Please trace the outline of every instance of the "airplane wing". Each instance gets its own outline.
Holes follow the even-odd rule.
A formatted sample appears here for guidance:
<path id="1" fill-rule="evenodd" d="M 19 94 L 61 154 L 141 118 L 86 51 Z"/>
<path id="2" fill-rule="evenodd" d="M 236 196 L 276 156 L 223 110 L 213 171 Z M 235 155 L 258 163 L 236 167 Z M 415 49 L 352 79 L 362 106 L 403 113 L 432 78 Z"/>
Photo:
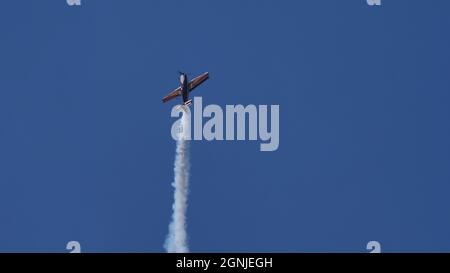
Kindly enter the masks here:
<path id="1" fill-rule="evenodd" d="M 164 103 L 175 98 L 176 98 L 176 97 L 181 95 L 181 87 L 178 87 L 178 88 L 169 93 L 169 94 L 162 99 L 163 103 Z"/>
<path id="2" fill-rule="evenodd" d="M 210 73 L 206 72 L 201 75 L 193 79 L 189 82 L 189 92 L 190 92 L 198 86 L 209 78 L 209 74 Z"/>

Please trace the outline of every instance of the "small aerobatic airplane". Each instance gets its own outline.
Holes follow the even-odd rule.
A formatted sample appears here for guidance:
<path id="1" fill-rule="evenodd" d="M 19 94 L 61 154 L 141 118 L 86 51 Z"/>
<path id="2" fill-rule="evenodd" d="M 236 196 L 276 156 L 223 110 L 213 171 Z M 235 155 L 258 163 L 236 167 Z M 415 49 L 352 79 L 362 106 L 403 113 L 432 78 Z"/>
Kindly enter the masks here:
<path id="1" fill-rule="evenodd" d="M 177 97 L 181 95 L 182 95 L 183 101 L 183 105 L 190 105 L 192 102 L 192 98 L 191 100 L 187 99 L 189 98 L 189 93 L 194 89 L 205 81 L 209 78 L 209 74 L 210 73 L 206 72 L 195 78 L 189 82 L 186 73 L 179 72 L 180 74 L 180 83 L 181 85 L 176 89 L 171 92 L 166 96 L 162 99 L 163 103 L 164 103 Z"/>

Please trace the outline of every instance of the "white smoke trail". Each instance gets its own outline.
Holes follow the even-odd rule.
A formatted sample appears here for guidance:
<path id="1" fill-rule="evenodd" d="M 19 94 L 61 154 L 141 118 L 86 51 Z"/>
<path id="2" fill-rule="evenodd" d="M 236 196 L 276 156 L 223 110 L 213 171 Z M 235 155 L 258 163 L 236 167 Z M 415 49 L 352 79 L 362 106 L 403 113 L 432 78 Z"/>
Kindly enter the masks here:
<path id="1" fill-rule="evenodd" d="M 165 243 L 165 248 L 167 252 L 184 253 L 189 252 L 187 241 L 186 222 L 187 197 L 188 193 L 189 171 L 189 147 L 190 129 L 187 129 L 190 125 L 188 112 L 183 107 L 183 113 L 180 124 L 180 129 L 176 147 L 176 153 L 174 167 L 174 181 L 172 185 L 174 188 L 174 197 L 172 221 L 169 226 L 169 233 Z"/>

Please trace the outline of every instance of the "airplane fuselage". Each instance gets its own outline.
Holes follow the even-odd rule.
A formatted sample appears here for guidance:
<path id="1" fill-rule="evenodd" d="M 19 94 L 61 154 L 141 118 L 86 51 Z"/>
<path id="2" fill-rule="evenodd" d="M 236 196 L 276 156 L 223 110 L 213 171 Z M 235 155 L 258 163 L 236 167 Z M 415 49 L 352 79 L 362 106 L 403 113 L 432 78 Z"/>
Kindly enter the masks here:
<path id="1" fill-rule="evenodd" d="M 181 87 L 182 90 L 181 90 L 183 101 L 183 103 L 186 103 L 188 101 L 189 97 L 189 89 L 188 84 L 189 82 L 186 74 L 182 74 Z"/>

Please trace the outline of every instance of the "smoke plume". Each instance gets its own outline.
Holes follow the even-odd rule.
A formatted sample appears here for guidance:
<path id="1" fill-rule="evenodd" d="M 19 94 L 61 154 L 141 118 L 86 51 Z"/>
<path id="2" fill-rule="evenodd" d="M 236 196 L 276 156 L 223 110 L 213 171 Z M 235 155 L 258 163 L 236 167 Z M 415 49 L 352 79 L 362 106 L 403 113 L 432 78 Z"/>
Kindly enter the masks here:
<path id="1" fill-rule="evenodd" d="M 186 223 L 187 198 L 188 196 L 189 172 L 189 139 L 190 139 L 188 127 L 190 125 L 188 112 L 183 107 L 183 113 L 180 124 L 179 136 L 176 143 L 176 150 L 174 168 L 174 181 L 172 185 L 174 188 L 174 197 L 172 221 L 169 226 L 169 233 L 165 243 L 165 248 L 168 253 L 184 253 L 189 252 L 187 240 Z"/>

